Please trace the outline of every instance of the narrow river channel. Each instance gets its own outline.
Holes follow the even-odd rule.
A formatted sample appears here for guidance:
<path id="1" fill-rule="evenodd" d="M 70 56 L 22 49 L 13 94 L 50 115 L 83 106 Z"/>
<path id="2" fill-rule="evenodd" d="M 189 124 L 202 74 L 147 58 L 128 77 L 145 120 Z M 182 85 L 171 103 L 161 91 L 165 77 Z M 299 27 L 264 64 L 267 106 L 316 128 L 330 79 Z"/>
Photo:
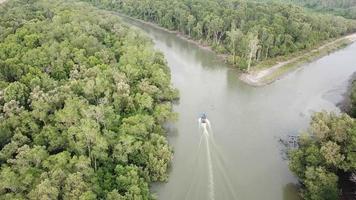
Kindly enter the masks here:
<path id="1" fill-rule="evenodd" d="M 246 85 L 238 79 L 237 71 L 225 65 L 214 53 L 200 48 L 193 44 L 181 39 L 175 35 L 142 23 L 128 19 L 123 20 L 141 29 L 152 38 L 156 48 L 164 53 L 171 70 L 173 85 L 180 90 L 180 102 L 173 108 L 179 115 L 179 121 L 173 124 L 169 133 L 169 140 L 174 150 L 174 157 L 168 183 L 154 184 L 151 189 L 163 200 L 213 200 L 291 200 L 298 199 L 295 190 L 296 180 L 288 170 L 287 163 L 282 157 L 278 138 L 297 134 L 307 128 L 312 112 L 321 110 L 338 111 L 336 104 L 341 101 L 346 90 L 348 79 L 356 70 L 356 42 L 344 49 L 318 60 L 303 67 L 268 86 L 257 88 Z M 207 135 L 199 128 L 198 117 L 203 112 L 207 113 L 211 126 Z"/>

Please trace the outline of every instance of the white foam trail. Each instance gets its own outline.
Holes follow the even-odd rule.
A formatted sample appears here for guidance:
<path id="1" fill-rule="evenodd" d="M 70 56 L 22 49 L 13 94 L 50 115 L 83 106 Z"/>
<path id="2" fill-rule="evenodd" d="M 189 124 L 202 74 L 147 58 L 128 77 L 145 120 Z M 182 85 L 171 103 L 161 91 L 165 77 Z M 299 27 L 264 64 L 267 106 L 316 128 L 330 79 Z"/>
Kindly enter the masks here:
<path id="1" fill-rule="evenodd" d="M 223 178 L 224 179 L 228 189 L 233 197 L 233 199 L 238 199 L 231 184 L 230 180 L 227 175 L 223 167 L 225 162 L 224 157 L 220 150 L 215 142 L 213 135 L 213 132 L 211 128 L 211 124 L 210 121 L 206 120 L 206 124 L 202 123 L 200 125 L 203 130 L 203 135 L 205 136 L 207 152 L 207 153 L 209 175 L 209 177 L 210 199 L 214 200 L 215 196 L 214 187 L 214 176 L 212 162 L 212 153 L 211 151 L 215 152 L 216 156 L 218 162 L 214 163 L 218 165 L 219 170 L 222 174 Z"/>
<path id="2" fill-rule="evenodd" d="M 214 183 L 214 177 L 212 163 L 210 148 L 208 137 L 209 137 L 209 134 L 206 128 L 205 127 L 204 133 L 206 141 L 207 155 L 208 164 L 209 178 L 210 198 L 212 200 L 216 199 L 215 198 Z"/>
<path id="3" fill-rule="evenodd" d="M 217 162 L 213 162 L 218 165 L 217 166 L 219 170 L 219 171 L 222 175 L 222 177 L 224 180 L 228 190 L 235 200 L 239 199 L 235 193 L 235 192 L 232 186 L 230 179 L 226 173 L 224 166 L 225 166 L 224 158 L 214 140 L 212 137 L 208 137 L 210 138 L 212 143 L 212 147 L 213 153 L 216 153 L 215 157 L 218 159 Z"/>
<path id="4" fill-rule="evenodd" d="M 211 130 L 211 128 L 210 121 L 206 119 L 206 123 L 201 123 L 201 119 L 199 119 L 199 123 L 201 127 L 203 130 L 203 134 L 205 138 L 206 143 L 208 168 L 209 180 L 209 191 L 210 189 L 209 195 L 211 200 L 214 200 L 215 198 L 214 180 L 214 176 L 212 162 L 211 152 L 210 148 L 209 135 L 209 130 Z"/>
<path id="5" fill-rule="evenodd" d="M 207 129 L 208 128 L 210 132 L 211 130 L 211 125 L 209 120 L 207 119 L 206 118 Z"/>
<path id="6" fill-rule="evenodd" d="M 209 136 L 209 131 L 211 131 L 211 125 L 209 120 L 207 119 L 205 119 L 205 123 L 203 123 L 201 122 L 201 118 L 198 119 L 199 127 L 202 128 L 204 134 L 205 130 L 206 132 Z"/>

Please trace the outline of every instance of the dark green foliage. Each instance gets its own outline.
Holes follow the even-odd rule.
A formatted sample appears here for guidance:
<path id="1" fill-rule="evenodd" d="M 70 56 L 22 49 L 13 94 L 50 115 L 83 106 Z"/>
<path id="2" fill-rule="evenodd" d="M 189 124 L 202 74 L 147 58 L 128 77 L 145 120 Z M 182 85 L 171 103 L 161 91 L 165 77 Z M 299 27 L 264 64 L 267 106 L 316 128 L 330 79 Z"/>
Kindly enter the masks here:
<path id="1" fill-rule="evenodd" d="M 352 83 L 351 89 L 350 102 L 351 100 L 350 104 L 351 102 L 350 114 L 354 117 L 356 117 L 356 81 L 355 79 Z"/>
<path id="2" fill-rule="evenodd" d="M 339 197 L 338 178 L 337 174 L 345 172 L 354 172 L 356 168 L 356 123 L 354 119 L 345 114 L 338 116 L 332 113 L 321 112 L 314 115 L 310 126 L 310 133 L 302 135 L 299 140 L 300 147 L 298 149 L 290 151 L 289 156 L 289 167 L 300 180 L 303 186 L 302 194 L 304 199 L 311 200 L 337 200 Z"/>
<path id="3" fill-rule="evenodd" d="M 356 1 L 354 0 L 258 0 L 261 1 L 272 1 L 281 2 L 292 3 L 303 6 L 310 9 L 317 11 L 324 12 L 328 12 L 348 18 L 355 19 L 356 19 Z"/>
<path id="4" fill-rule="evenodd" d="M 162 54 L 153 50 L 152 42 L 139 32 L 123 25 L 117 16 L 74 1 L 36 0 L 21 1 L 13 0 L 0 7 L 0 158 L 0 199 L 153 199 L 148 186 L 150 181 L 166 181 L 169 164 L 172 158 L 172 152 L 167 142 L 162 124 L 176 117 L 171 110 L 171 101 L 177 97 L 177 92 L 171 87 L 169 71 Z"/>
<path id="5" fill-rule="evenodd" d="M 119 0 L 115 1 L 95 0 L 85 0 L 104 8 L 119 11 L 133 17 L 156 23 L 161 26 L 169 29 L 178 31 L 196 40 L 211 45 L 216 52 L 230 55 L 227 60 L 241 69 L 249 70 L 251 66 L 261 61 L 279 56 L 284 56 L 304 49 L 308 49 L 315 46 L 328 39 L 338 37 L 352 32 L 356 30 L 356 23 L 341 17 L 336 17 L 328 15 L 313 14 L 304 11 L 301 7 L 278 3 L 264 3 L 252 1 L 236 0 Z"/>

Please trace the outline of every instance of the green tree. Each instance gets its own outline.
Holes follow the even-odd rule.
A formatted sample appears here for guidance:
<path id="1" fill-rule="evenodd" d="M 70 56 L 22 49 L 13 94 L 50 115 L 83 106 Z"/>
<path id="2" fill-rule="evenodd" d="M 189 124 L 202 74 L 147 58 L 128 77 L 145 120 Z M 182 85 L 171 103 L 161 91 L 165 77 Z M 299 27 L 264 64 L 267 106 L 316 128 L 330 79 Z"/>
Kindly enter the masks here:
<path id="1" fill-rule="evenodd" d="M 11 83 L 5 88 L 4 93 L 4 99 L 5 103 L 9 102 L 12 100 L 18 101 L 20 105 L 27 105 L 27 100 L 29 95 L 28 92 L 28 88 L 23 84 L 19 82 L 14 82 L 12 83 Z"/>
<path id="2" fill-rule="evenodd" d="M 338 182 L 338 178 L 335 174 L 331 173 L 320 167 L 316 168 L 312 167 L 308 167 L 305 172 L 306 176 L 304 182 L 307 192 L 303 193 L 303 195 L 304 199 L 311 200 L 335 200 L 339 198 Z"/>
<path id="3" fill-rule="evenodd" d="M 356 121 L 345 114 L 337 115 L 333 113 L 321 112 L 319 113 L 315 113 L 312 117 L 309 133 L 301 135 L 299 139 L 299 148 L 289 152 L 289 168 L 300 180 L 303 185 L 303 189 L 302 192 L 304 199 L 316 200 L 329 199 L 338 199 L 340 194 L 337 174 L 341 174 L 347 172 L 354 172 L 356 167 L 354 147 L 356 146 Z"/>
<path id="4" fill-rule="evenodd" d="M 228 61 L 233 64 L 244 70 L 261 62 L 279 56 L 286 56 L 296 52 L 316 47 L 331 38 L 338 37 L 356 31 L 356 22 L 339 17 L 315 13 L 306 11 L 298 6 L 282 3 L 284 1 L 289 2 L 294 0 L 259 0 L 254 1 L 228 0 L 191 0 L 187 1 L 171 0 L 156 0 L 152 1 L 142 0 L 137 1 L 127 0 L 122 0 L 109 2 L 102 0 L 97 0 L 94 4 L 104 8 L 125 13 L 130 16 L 152 22 L 166 28 L 184 33 L 189 37 L 193 36 L 193 38 L 205 45 L 209 45 L 218 53 L 228 54 Z M 242 36 L 237 47 L 231 47 L 231 36 L 235 28 L 242 32 Z M 256 36 L 260 47 L 255 51 L 254 45 L 256 40 Z M 131 73 L 135 72 L 135 66 L 130 64 Z M 250 60 L 251 49 L 253 54 Z M 85 1 L 94 2 L 90 0 L 83 0 Z M 296 0 L 294 1 L 305 1 L 306 0 Z M 314 0 L 314 3 L 321 0 Z M 325 24 L 330 24 L 330 26 L 325 26 Z M 335 5 L 340 6 L 336 2 Z M 232 24 L 236 26 L 232 28 Z"/>
<path id="5" fill-rule="evenodd" d="M 28 1 L 10 1 L 0 7 L 0 79 L 0 185 L 0 199 L 152 199 L 148 185 L 152 181 L 167 181 L 169 164 L 172 159 L 172 151 L 165 137 L 164 123 L 174 118 L 171 101 L 177 97 L 177 91 L 172 87 L 168 68 L 163 55 L 154 51 L 152 42 L 143 34 L 126 26 L 118 17 L 108 12 L 101 11 L 87 4 L 73 1 L 32 0 Z M 148 1 L 143 4 L 136 4 L 144 14 L 145 19 L 154 19 L 156 12 L 152 12 L 151 5 Z M 182 12 L 178 21 L 166 18 L 176 28 L 185 28 L 187 24 L 187 15 Z M 105 1 L 104 5 L 112 5 L 110 1 Z M 117 165 L 122 167 L 116 171 Z"/>
<path id="6" fill-rule="evenodd" d="M 227 35 L 229 39 L 230 47 L 230 48 L 232 52 L 233 59 L 232 63 L 235 64 L 236 64 L 236 55 L 238 52 L 238 46 L 243 37 L 243 33 L 238 29 L 236 27 L 233 23 L 232 26 L 231 31 L 227 32 Z"/>
<path id="7" fill-rule="evenodd" d="M 256 58 L 256 54 L 259 47 L 259 40 L 257 36 L 258 35 L 255 35 L 251 33 L 250 32 L 248 38 L 249 42 L 249 48 L 248 61 L 247 72 L 251 72 L 250 71 L 251 64 L 253 60 L 254 59 Z"/>

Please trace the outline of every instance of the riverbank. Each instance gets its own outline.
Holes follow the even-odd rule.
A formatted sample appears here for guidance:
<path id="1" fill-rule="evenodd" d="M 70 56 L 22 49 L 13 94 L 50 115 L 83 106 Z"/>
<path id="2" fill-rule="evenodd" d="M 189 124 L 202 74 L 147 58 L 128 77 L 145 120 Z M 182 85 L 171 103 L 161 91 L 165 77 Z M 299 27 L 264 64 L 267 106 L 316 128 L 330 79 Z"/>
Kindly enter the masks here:
<path id="1" fill-rule="evenodd" d="M 314 61 L 335 51 L 345 47 L 350 44 L 356 41 L 356 33 L 336 39 L 331 39 L 321 44 L 317 47 L 313 49 L 309 49 L 297 52 L 291 55 L 280 57 L 272 58 L 262 62 L 252 68 L 252 70 L 250 73 L 246 73 L 242 72 L 238 75 L 240 80 L 252 86 L 264 86 L 272 83 L 292 71 L 304 64 Z M 202 41 L 197 41 L 192 39 L 186 35 L 178 31 L 171 30 L 162 27 L 157 24 L 132 17 L 126 15 L 121 13 L 113 12 L 118 15 L 153 27 L 170 33 L 174 34 L 181 39 L 193 44 L 201 48 L 215 53 L 221 59 L 228 64 L 230 64 L 226 62 L 228 55 L 219 53 L 218 53 L 212 49 L 212 47 L 207 44 L 202 43 Z"/>
<path id="2" fill-rule="evenodd" d="M 283 59 L 276 58 L 274 61 L 267 61 L 260 64 L 254 67 L 250 73 L 243 73 L 238 77 L 246 83 L 253 86 L 263 86 L 271 83 L 279 79 L 288 73 L 299 67 L 304 64 L 314 61 L 335 51 L 345 47 L 350 44 L 356 41 L 356 33 L 354 33 L 326 43 L 312 50 L 307 50 L 300 52 L 294 54 Z M 271 62 L 276 64 L 271 66 Z"/>
<path id="3" fill-rule="evenodd" d="M 345 173 L 346 172 L 341 172 L 338 174 L 339 178 L 339 186 L 341 189 L 341 193 L 340 200 L 352 200 L 356 199 L 356 174 L 351 172 Z M 356 71 L 350 78 L 348 82 L 347 90 L 343 96 L 344 97 L 342 101 L 337 104 L 341 111 L 348 114 L 348 115 L 352 115 L 352 100 L 351 100 L 353 84 L 356 80 Z"/>
<path id="4" fill-rule="evenodd" d="M 340 108 L 340 109 L 342 112 L 349 113 L 351 112 L 352 103 L 351 102 L 351 94 L 353 86 L 353 84 L 356 80 L 356 71 L 350 78 L 348 82 L 347 90 L 346 91 L 344 95 L 343 93 L 343 100 L 336 105 Z"/>
<path id="5" fill-rule="evenodd" d="M 176 34 L 176 36 L 197 46 L 203 49 L 217 53 L 207 44 L 205 44 L 200 41 L 197 41 L 190 38 L 184 34 L 178 31 L 170 30 L 166 28 L 162 27 L 157 24 L 150 22 L 146 21 L 136 18 L 120 13 L 113 11 L 111 12 L 121 17 L 127 18 L 153 27 L 157 29 L 165 31 L 169 33 Z M 217 54 L 219 58 L 224 59 L 224 62 L 227 55 L 223 54 L 222 54 Z"/>
<path id="6" fill-rule="evenodd" d="M 215 199 L 258 199 L 291 200 L 297 199 L 296 188 L 297 181 L 286 166 L 286 161 L 280 157 L 280 151 L 276 148 L 277 142 L 274 138 L 283 137 L 287 134 L 297 133 L 307 127 L 311 110 L 335 110 L 334 104 L 324 99 L 322 95 L 328 90 L 328 96 L 340 96 L 343 90 L 335 90 L 347 81 L 355 70 L 353 56 L 356 49 L 354 44 L 340 53 L 335 54 L 322 58 L 323 62 L 315 62 L 299 73 L 293 73 L 286 79 L 274 83 L 273 87 L 262 87 L 257 90 L 237 80 L 236 70 L 232 70 L 222 62 L 218 61 L 214 53 L 202 49 L 165 31 L 158 30 L 152 26 L 127 19 L 127 23 L 143 31 L 150 36 L 155 44 L 155 48 L 164 54 L 171 71 L 173 85 L 180 90 L 180 103 L 174 106 L 174 110 L 179 114 L 180 118 L 168 132 L 169 139 L 174 151 L 174 157 L 168 183 L 152 185 L 152 191 L 157 193 L 157 199 L 209 199 L 210 190 L 208 186 L 209 180 L 205 143 L 203 139 L 200 146 L 200 133 L 197 126 L 196 119 L 201 112 L 206 112 L 211 120 L 214 137 L 219 151 L 211 150 L 213 167 Z M 343 67 L 335 67 L 333 63 L 340 63 Z M 263 193 L 255 192 L 263 189 Z M 234 198 L 234 192 L 238 198 Z"/>

